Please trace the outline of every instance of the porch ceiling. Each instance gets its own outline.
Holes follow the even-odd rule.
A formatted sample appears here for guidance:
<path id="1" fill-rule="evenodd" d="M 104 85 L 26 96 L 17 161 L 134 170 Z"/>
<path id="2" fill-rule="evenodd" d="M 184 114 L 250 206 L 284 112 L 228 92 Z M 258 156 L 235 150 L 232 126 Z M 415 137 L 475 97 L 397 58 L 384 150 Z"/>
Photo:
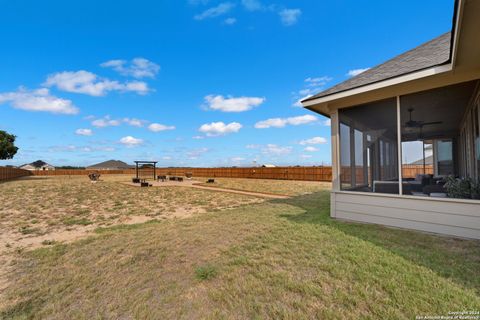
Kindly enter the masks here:
<path id="1" fill-rule="evenodd" d="M 456 136 L 459 132 L 459 128 L 462 118 L 477 85 L 478 81 L 471 81 L 455 85 L 430 90 L 407 95 L 401 97 L 401 115 L 402 131 L 405 132 L 405 124 L 408 120 L 410 116 L 408 110 L 409 108 L 413 108 L 412 119 L 416 121 L 433 122 L 442 122 L 438 124 L 426 125 L 421 129 L 414 129 L 409 131 L 411 132 L 403 135 L 403 140 L 417 140 L 421 134 L 421 138 L 447 138 Z"/>

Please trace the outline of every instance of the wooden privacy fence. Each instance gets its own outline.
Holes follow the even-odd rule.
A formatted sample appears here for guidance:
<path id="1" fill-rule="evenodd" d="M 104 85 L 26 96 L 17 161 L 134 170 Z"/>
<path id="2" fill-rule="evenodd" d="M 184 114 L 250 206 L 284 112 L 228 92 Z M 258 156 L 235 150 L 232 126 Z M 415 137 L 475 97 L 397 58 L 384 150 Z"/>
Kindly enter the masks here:
<path id="1" fill-rule="evenodd" d="M 71 169 L 58 169 L 56 170 L 37 170 L 31 171 L 33 175 L 38 176 L 52 176 L 75 175 L 88 175 L 89 173 L 98 172 L 101 174 L 135 174 L 135 170 L 134 169 L 122 170 L 93 170 Z"/>
<path id="2" fill-rule="evenodd" d="M 282 167 L 266 168 L 260 167 L 238 168 L 156 168 L 156 175 L 165 175 L 186 176 L 189 172 L 194 177 L 209 177 L 265 179 L 292 180 L 323 181 L 332 181 L 332 169 L 328 166 L 322 167 Z M 31 171 L 31 174 L 39 176 L 74 175 L 87 175 L 93 172 L 98 172 L 101 174 L 124 174 L 135 175 L 135 169 L 117 170 L 96 170 L 60 169 L 59 170 Z M 413 178 L 418 174 L 433 174 L 433 166 L 428 164 L 425 168 L 425 173 L 423 165 L 403 165 L 402 170 L 402 176 L 405 178 Z M 145 168 L 140 170 L 139 174 L 143 177 L 153 177 L 153 168 Z M 350 175 L 350 168 L 347 170 L 342 170 L 345 179 Z M 23 172 L 27 171 L 23 170 L 10 168 L 0 168 L 0 169 L 17 170 Z M 28 174 L 18 175 L 22 176 L 30 174 L 27 170 Z M 0 178 L 2 174 L 0 170 Z"/>
<path id="3" fill-rule="evenodd" d="M 434 174 L 434 169 L 432 164 L 424 166 L 422 165 L 412 165 L 406 164 L 402 166 L 402 178 L 415 178 L 419 174 Z M 350 166 L 342 166 L 340 170 L 341 172 L 341 180 L 343 183 L 347 183 L 351 182 L 352 171 Z M 365 180 L 365 172 L 363 167 L 357 167 L 355 170 L 356 180 L 357 184 L 362 184 L 367 183 L 363 180 Z M 389 179 L 384 177 L 386 177 L 386 173 L 383 171 L 381 175 L 383 179 L 387 180 Z M 393 175 L 396 176 L 396 170 Z"/>
<path id="4" fill-rule="evenodd" d="M 16 168 L 6 167 L 0 167 L 0 181 L 3 181 L 31 175 L 31 171 Z"/>
<path id="5" fill-rule="evenodd" d="M 282 167 L 266 168 L 260 167 L 238 168 L 156 168 L 156 175 L 169 175 L 184 176 L 189 172 L 195 177 L 220 177 L 233 178 L 272 179 L 322 181 L 332 181 L 332 169 L 327 165 L 322 167 Z M 135 175 L 135 169 L 117 170 L 98 170 L 58 169 L 60 170 L 36 171 L 32 171 L 32 175 L 44 176 L 67 175 L 87 175 L 93 172 L 98 172 L 101 174 L 124 174 Z M 413 178 L 418 174 L 424 174 L 424 169 L 423 165 L 403 165 L 402 170 L 402 174 L 404 178 Z M 140 169 L 140 176 L 153 176 L 153 168 Z M 425 168 L 425 173 L 433 174 L 433 166 L 428 164 Z"/>
<path id="6" fill-rule="evenodd" d="M 427 165 L 426 164 L 425 169 L 423 165 L 403 165 L 402 168 L 402 174 L 403 178 L 415 178 L 417 174 L 433 174 L 434 170 L 433 165 L 429 164 L 431 165 Z"/>
<path id="7" fill-rule="evenodd" d="M 332 172 L 331 167 L 276 167 L 272 168 L 254 167 L 249 168 L 156 168 L 156 175 L 165 175 L 186 176 L 189 172 L 194 177 L 204 177 L 243 178 L 262 179 L 297 180 L 320 181 L 331 181 L 332 177 Z M 119 170 L 61 170 L 36 171 L 32 171 L 33 175 L 44 176 L 67 175 L 87 175 L 92 172 L 98 172 L 101 174 L 126 174 L 135 175 L 135 169 Z M 148 175 L 153 176 L 153 169 L 149 168 L 147 169 L 140 169 L 140 175 L 145 177 Z"/>

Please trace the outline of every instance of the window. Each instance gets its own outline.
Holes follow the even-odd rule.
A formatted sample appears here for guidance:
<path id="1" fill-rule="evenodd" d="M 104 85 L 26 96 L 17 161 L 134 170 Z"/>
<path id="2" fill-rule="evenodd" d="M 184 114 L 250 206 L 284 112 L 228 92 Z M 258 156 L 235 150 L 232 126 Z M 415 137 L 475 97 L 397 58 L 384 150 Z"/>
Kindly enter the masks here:
<path id="1" fill-rule="evenodd" d="M 350 127 L 342 122 L 340 125 L 340 161 L 341 175 L 340 173 L 342 189 L 352 187 L 351 174 L 351 166 L 350 147 L 351 149 L 350 142 Z"/>
<path id="2" fill-rule="evenodd" d="M 360 130 L 354 129 L 355 149 L 355 180 L 357 185 L 364 185 L 366 181 L 366 171 L 364 165 L 364 161 L 365 153 L 363 139 L 364 134 Z"/>
<path id="3" fill-rule="evenodd" d="M 446 176 L 454 174 L 453 159 L 453 145 L 451 140 L 435 140 L 436 146 L 435 150 L 436 152 L 436 168 L 437 168 L 436 172 L 438 176 Z"/>
<path id="4" fill-rule="evenodd" d="M 479 112 L 480 106 L 480 102 L 478 102 L 474 109 L 474 113 L 475 133 L 475 143 L 476 166 L 476 173 L 477 179 L 479 179 L 480 181 L 480 110 Z"/>

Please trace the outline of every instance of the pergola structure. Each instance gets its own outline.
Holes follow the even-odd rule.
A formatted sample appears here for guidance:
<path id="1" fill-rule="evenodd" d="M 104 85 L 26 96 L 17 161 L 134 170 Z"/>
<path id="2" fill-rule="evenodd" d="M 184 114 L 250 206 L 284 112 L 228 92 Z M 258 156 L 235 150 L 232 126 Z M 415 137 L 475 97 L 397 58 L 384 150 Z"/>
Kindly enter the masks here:
<path id="1" fill-rule="evenodd" d="M 134 161 L 135 163 L 136 168 L 135 171 L 136 175 L 136 179 L 139 179 L 139 169 L 143 169 L 139 166 L 149 165 L 152 165 L 153 167 L 153 178 L 155 181 L 156 177 L 156 164 L 159 162 L 155 161 Z"/>

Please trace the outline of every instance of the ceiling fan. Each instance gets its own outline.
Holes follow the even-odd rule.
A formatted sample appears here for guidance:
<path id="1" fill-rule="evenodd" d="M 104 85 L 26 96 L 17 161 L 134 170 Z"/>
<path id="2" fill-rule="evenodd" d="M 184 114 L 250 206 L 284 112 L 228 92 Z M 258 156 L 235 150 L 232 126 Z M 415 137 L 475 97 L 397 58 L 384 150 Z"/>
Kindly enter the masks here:
<path id="1" fill-rule="evenodd" d="M 416 121 L 412 119 L 412 113 L 414 110 L 414 108 L 409 108 L 408 111 L 410 115 L 409 116 L 409 121 L 406 122 L 405 125 L 406 128 L 417 128 L 421 129 L 425 126 L 428 125 L 432 125 L 444 123 L 441 121 L 428 122 L 422 121 Z"/>

